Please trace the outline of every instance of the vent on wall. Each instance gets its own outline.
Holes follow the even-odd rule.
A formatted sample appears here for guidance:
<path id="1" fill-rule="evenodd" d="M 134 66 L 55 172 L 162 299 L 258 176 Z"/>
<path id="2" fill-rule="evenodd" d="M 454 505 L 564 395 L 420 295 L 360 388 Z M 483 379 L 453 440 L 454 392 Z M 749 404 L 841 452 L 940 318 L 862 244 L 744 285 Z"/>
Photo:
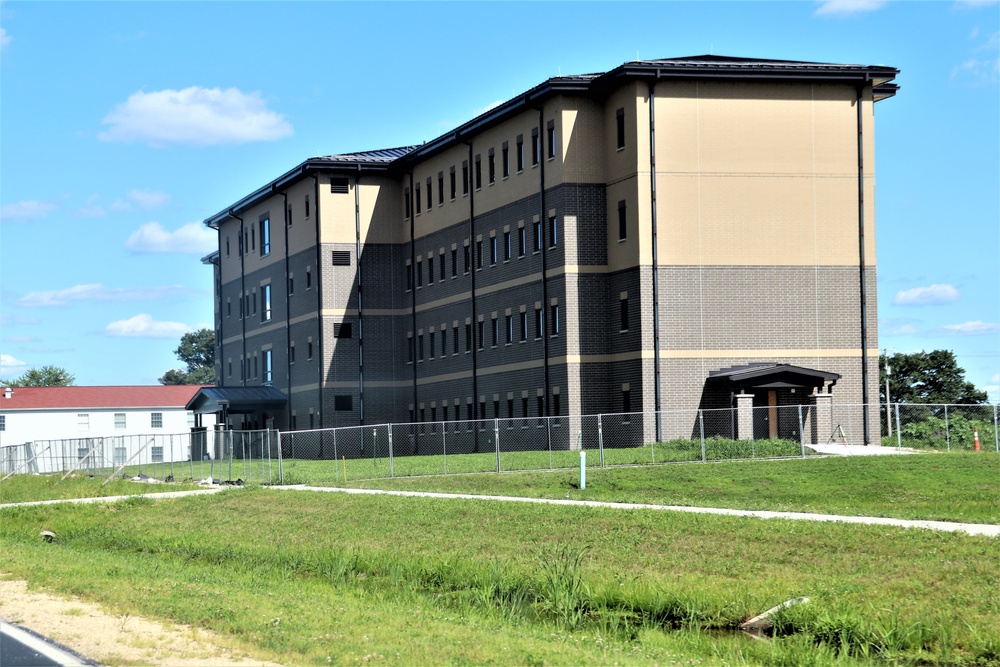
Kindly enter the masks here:
<path id="1" fill-rule="evenodd" d="M 332 251 L 332 266 L 350 266 L 351 262 L 351 255 L 350 251 Z"/>
<path id="2" fill-rule="evenodd" d="M 334 338 L 352 338 L 352 322 L 340 322 L 338 323 L 334 323 Z"/>
<path id="3" fill-rule="evenodd" d="M 330 185 L 330 192 L 336 194 L 347 194 L 349 191 L 349 178 L 331 178 Z"/>

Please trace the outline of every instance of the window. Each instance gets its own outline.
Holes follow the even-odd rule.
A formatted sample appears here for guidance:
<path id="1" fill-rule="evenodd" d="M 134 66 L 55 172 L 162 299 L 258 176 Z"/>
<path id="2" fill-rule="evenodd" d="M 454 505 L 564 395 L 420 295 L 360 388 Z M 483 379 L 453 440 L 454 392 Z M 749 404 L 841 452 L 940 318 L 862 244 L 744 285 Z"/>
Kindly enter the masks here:
<path id="1" fill-rule="evenodd" d="M 512 419 L 514 415 L 514 399 L 511 397 L 507 397 L 507 418 Z M 512 423 L 507 426 L 512 427 Z"/>
<path id="2" fill-rule="evenodd" d="M 543 424 L 543 418 L 545 414 L 545 401 L 543 396 L 540 395 L 536 397 L 536 405 L 538 421 L 537 424 L 540 428 Z"/>
<path id="3" fill-rule="evenodd" d="M 513 321 L 513 316 L 509 314 L 505 316 L 506 340 L 506 344 L 508 345 L 512 344 L 514 336 Z"/>
<path id="4" fill-rule="evenodd" d="M 540 306 L 535 309 L 535 338 L 538 339 L 542 337 L 544 332 L 544 323 L 542 309 Z"/>
<path id="5" fill-rule="evenodd" d="M 496 177 L 496 168 L 494 150 L 493 148 L 490 148 L 488 154 L 488 181 L 491 185 L 495 183 Z"/>
<path id="6" fill-rule="evenodd" d="M 520 226 L 518 230 L 518 253 L 519 257 L 523 257 L 526 253 L 526 230 L 524 226 Z"/>
<path id="7" fill-rule="evenodd" d="M 528 417 L 528 410 L 529 400 L 527 396 L 522 396 L 522 417 Z M 528 424 L 524 423 L 526 424 L 521 425 L 526 428 Z"/>
<path id="8" fill-rule="evenodd" d="M 509 261 L 511 258 L 511 239 L 509 231 L 504 231 L 504 261 Z"/>
<path id="9" fill-rule="evenodd" d="M 533 252 L 538 252 L 542 249 L 543 241 L 543 236 L 542 227 L 540 222 L 533 222 L 533 235 L 534 239 L 533 246 Z"/>
<path id="10" fill-rule="evenodd" d="M 438 202 L 439 206 L 444 204 L 444 181 L 443 172 L 438 172 Z"/>
<path id="11" fill-rule="evenodd" d="M 256 289 L 254 289 L 252 295 L 252 301 L 253 307 L 252 314 L 256 315 L 257 313 L 257 293 Z"/>
<path id="12" fill-rule="evenodd" d="M 411 201 L 410 192 L 408 188 L 404 189 L 404 218 L 409 220 L 410 216 L 411 206 Z"/>
<path id="13" fill-rule="evenodd" d="M 486 404 L 485 400 L 480 400 L 479 407 L 479 413 L 478 418 L 482 420 L 486 418 Z M 479 424 L 480 430 L 485 430 L 486 424 L 482 422 Z"/>
<path id="14" fill-rule="evenodd" d="M 289 363 L 294 364 L 295 362 L 295 346 L 293 341 L 289 347 Z"/>
<path id="15" fill-rule="evenodd" d="M 492 319 L 492 347 L 497 347 L 499 342 L 499 326 L 498 319 L 495 315 Z"/>
<path id="16" fill-rule="evenodd" d="M 227 298 L 227 318 L 231 316 L 232 307 L 231 309 L 231 299 Z"/>
<path id="17" fill-rule="evenodd" d="M 423 283 L 423 268 L 421 260 L 417 260 L 416 265 L 416 285 L 419 289 Z"/>
<path id="18" fill-rule="evenodd" d="M 273 378 L 273 363 L 272 350 L 268 349 L 263 351 L 263 382 L 272 382 Z"/>
<path id="19" fill-rule="evenodd" d="M 413 286 L 413 268 L 409 261 L 406 265 L 406 291 L 412 290 Z"/>
<path id="20" fill-rule="evenodd" d="M 470 323 L 466 323 L 465 325 L 466 353 L 471 352 L 472 348 L 472 328 Z"/>
<path id="21" fill-rule="evenodd" d="M 440 355 L 443 357 L 447 354 L 447 329 L 442 326 L 441 333 L 441 346 Z"/>
<path id="22" fill-rule="evenodd" d="M 312 361 L 313 357 L 313 343 L 310 339 L 307 343 L 307 359 Z"/>
<path id="23" fill-rule="evenodd" d="M 523 135 L 517 135 L 516 142 L 516 166 L 517 172 L 522 172 L 524 168 L 524 148 Z"/>
<path id="24" fill-rule="evenodd" d="M 476 240 L 476 266 L 477 270 L 483 268 L 483 244 L 482 240 Z"/>
<path id="25" fill-rule="evenodd" d="M 532 165 L 534 166 L 538 165 L 540 161 L 541 149 L 538 132 L 538 128 L 532 128 Z"/>
<path id="26" fill-rule="evenodd" d="M 480 319 L 477 323 L 477 335 L 478 349 L 481 350 L 484 348 L 484 320 Z"/>
<path id="27" fill-rule="evenodd" d="M 453 202 L 456 197 L 456 176 L 455 167 L 451 166 L 449 174 L 450 186 L 450 198 Z"/>
<path id="28" fill-rule="evenodd" d="M 78 413 L 77 416 L 78 430 L 89 430 L 89 414 L 83 413 Z"/>
<path id="29" fill-rule="evenodd" d="M 453 248 L 451 251 L 451 265 L 452 263 L 451 277 L 454 278 L 457 276 L 457 248 Z"/>
<path id="30" fill-rule="evenodd" d="M 429 332 L 429 358 L 433 358 L 435 353 L 436 345 L 436 332 L 431 331 L 433 332 Z"/>
<path id="31" fill-rule="evenodd" d="M 417 216 L 421 213 L 421 194 L 420 185 L 419 183 L 415 185 L 415 212 Z"/>
<path id="32" fill-rule="evenodd" d="M 452 333 L 453 354 L 457 355 L 459 351 L 459 337 L 457 327 L 457 326 L 453 326 Z"/>
<path id="33" fill-rule="evenodd" d="M 428 267 L 428 284 L 432 284 L 434 281 L 434 259 L 432 255 L 428 257 L 427 261 Z"/>
<path id="34" fill-rule="evenodd" d="M 259 218 L 259 233 L 261 244 L 261 256 L 267 256 L 270 252 L 269 218 L 267 213 Z"/>
<path id="35" fill-rule="evenodd" d="M 463 184 L 462 193 L 463 195 L 467 195 L 469 191 L 469 170 L 468 161 L 463 161 L 462 166 L 462 186 Z"/>
<path id="36" fill-rule="evenodd" d="M 251 251 L 255 249 L 256 245 L 256 230 L 251 226 L 250 233 L 250 247 Z"/>
<path id="37" fill-rule="evenodd" d="M 310 218 L 310 200 L 309 195 L 305 195 L 304 202 L 304 208 L 305 218 Z"/>
<path id="38" fill-rule="evenodd" d="M 555 247 L 558 243 L 558 225 L 557 218 L 553 216 L 549 218 L 550 246 L 551 247 Z"/>
<path id="39" fill-rule="evenodd" d="M 622 407 L 622 413 L 630 413 L 631 411 L 630 389 L 622 389 L 621 393 Z"/>
<path id="40" fill-rule="evenodd" d="M 550 159 L 554 158 L 556 153 L 554 121 L 550 120 L 547 124 L 547 143 L 548 153 L 547 157 Z"/>
<path id="41" fill-rule="evenodd" d="M 411 334 L 407 338 L 407 349 L 408 353 L 407 360 L 408 363 L 413 363 L 414 359 L 414 340 Z"/>
<path id="42" fill-rule="evenodd" d="M 493 401 L 493 415 L 495 419 L 500 418 L 500 401 L 496 397 Z"/>
<path id="43" fill-rule="evenodd" d="M 620 330 L 624 332 L 629 329 L 629 304 L 627 295 L 620 298 Z"/>
<path id="44" fill-rule="evenodd" d="M 307 290 L 311 289 L 311 269 L 307 268 L 306 273 L 306 288 Z"/>
<path id="45" fill-rule="evenodd" d="M 616 129 L 617 141 L 616 145 L 617 149 L 623 149 L 625 146 L 625 125 L 624 108 L 620 108 L 616 110 Z"/>
<path id="46" fill-rule="evenodd" d="M 294 294 L 294 277 L 291 275 L 289 275 L 288 280 L 288 292 L 289 296 Z"/>
<path id="47" fill-rule="evenodd" d="M 471 253 L 469 245 L 464 245 L 464 273 L 468 274 L 470 272 L 471 264 Z"/>
<path id="48" fill-rule="evenodd" d="M 272 313 L 271 302 L 271 284 L 262 286 L 262 321 L 270 321 Z"/>
<path id="49" fill-rule="evenodd" d="M 442 253 L 440 257 L 440 264 L 439 281 L 445 281 L 446 267 L 445 257 L 442 249 Z"/>
<path id="50" fill-rule="evenodd" d="M 503 142 L 502 149 L 502 158 L 501 162 L 502 176 L 504 179 L 508 178 L 510 173 L 509 154 L 508 142 Z"/>
<path id="51" fill-rule="evenodd" d="M 114 413 L 114 428 L 117 430 L 121 430 L 126 429 L 126 413 Z"/>
<path id="52" fill-rule="evenodd" d="M 551 321 L 551 335 L 556 336 L 560 333 L 560 316 L 559 305 L 555 304 L 550 307 Z"/>
<path id="53" fill-rule="evenodd" d="M 625 200 L 618 201 L 618 237 L 619 241 L 625 240 L 627 237 L 627 225 L 626 204 Z"/>
<path id="54" fill-rule="evenodd" d="M 433 205 L 433 199 L 432 180 L 429 176 L 426 181 L 427 197 L 427 208 L 429 212 Z"/>
<path id="55" fill-rule="evenodd" d="M 424 338 L 423 334 L 418 334 L 417 341 L 417 357 L 418 361 L 424 361 Z"/>
<path id="56" fill-rule="evenodd" d="M 230 256 L 230 241 L 229 237 L 226 237 L 225 247 L 226 249 L 226 257 Z"/>
<path id="57" fill-rule="evenodd" d="M 153 412 L 150 414 L 151 420 L 150 424 L 151 428 L 163 428 L 163 414 L 160 412 Z"/>
<path id="58" fill-rule="evenodd" d="M 353 408 L 353 396 L 349 394 L 347 395 L 335 395 L 334 400 L 334 411 L 351 411 Z"/>
<path id="59" fill-rule="evenodd" d="M 527 341 L 528 336 L 528 317 L 526 311 L 520 311 L 520 338 L 521 342 Z"/>
<path id="60" fill-rule="evenodd" d="M 497 240 L 495 236 L 490 236 L 490 266 L 495 266 L 498 260 L 498 255 Z"/>
<path id="61" fill-rule="evenodd" d="M 156 463 L 163 463 L 163 446 L 151 446 L 151 462 Z"/>
<path id="62" fill-rule="evenodd" d="M 481 156 L 476 154 L 474 167 L 475 169 L 475 188 L 477 191 L 481 189 L 482 179 L 482 175 Z"/>

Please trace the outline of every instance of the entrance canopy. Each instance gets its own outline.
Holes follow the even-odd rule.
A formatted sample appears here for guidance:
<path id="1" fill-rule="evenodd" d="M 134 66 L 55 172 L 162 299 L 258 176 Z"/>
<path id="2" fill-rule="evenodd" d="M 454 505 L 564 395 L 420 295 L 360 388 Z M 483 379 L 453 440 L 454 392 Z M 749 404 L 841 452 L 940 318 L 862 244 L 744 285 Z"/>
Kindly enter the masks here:
<path id="1" fill-rule="evenodd" d="M 746 390 L 759 389 L 802 388 L 815 388 L 821 390 L 828 381 L 832 387 L 841 376 L 840 374 L 787 364 L 761 362 L 721 369 L 709 372 L 709 382 L 727 384 L 732 389 L 741 393 Z"/>
<path id="2" fill-rule="evenodd" d="M 204 387 L 199 390 L 186 405 L 186 409 L 199 414 L 211 413 L 248 414 L 281 410 L 286 406 L 287 396 L 277 388 L 270 386 L 254 386 L 252 387 Z"/>

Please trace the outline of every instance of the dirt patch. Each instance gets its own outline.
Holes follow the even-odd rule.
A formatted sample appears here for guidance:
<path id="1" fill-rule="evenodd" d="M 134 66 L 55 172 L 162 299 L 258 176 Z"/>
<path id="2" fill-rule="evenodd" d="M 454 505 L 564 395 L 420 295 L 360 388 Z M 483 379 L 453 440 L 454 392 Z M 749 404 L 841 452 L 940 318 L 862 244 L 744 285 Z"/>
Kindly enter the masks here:
<path id="1" fill-rule="evenodd" d="M 188 626 L 157 622 L 128 615 L 116 615 L 105 612 L 99 605 L 40 592 L 28 592 L 26 582 L 0 578 L 0 617 L 51 638 L 89 658 L 106 665 L 139 665 L 181 667 L 279 667 L 274 663 L 260 661 L 225 646 L 224 640 L 213 633 Z"/>

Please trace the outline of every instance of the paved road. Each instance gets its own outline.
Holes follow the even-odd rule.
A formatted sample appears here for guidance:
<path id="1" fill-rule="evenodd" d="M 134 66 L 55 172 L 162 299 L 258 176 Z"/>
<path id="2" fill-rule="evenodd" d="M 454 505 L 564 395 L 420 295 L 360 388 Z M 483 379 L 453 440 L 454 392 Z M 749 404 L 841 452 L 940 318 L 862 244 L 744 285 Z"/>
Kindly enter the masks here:
<path id="1" fill-rule="evenodd" d="M 29 630 L 0 619 L 0 667 L 89 667 L 97 664 L 62 646 Z"/>

